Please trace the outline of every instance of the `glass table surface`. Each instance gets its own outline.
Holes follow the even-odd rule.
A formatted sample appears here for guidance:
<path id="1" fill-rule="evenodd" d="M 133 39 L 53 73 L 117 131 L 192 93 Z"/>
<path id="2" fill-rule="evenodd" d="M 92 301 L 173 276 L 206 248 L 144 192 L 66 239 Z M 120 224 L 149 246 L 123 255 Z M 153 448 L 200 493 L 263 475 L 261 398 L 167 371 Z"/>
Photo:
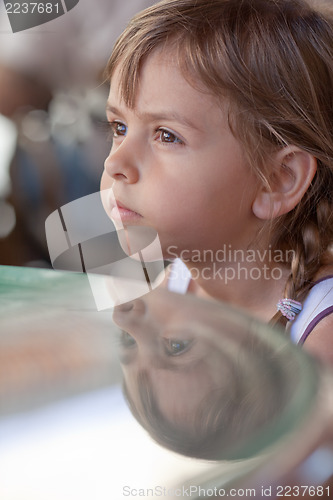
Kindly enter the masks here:
<path id="1" fill-rule="evenodd" d="M 228 306 L 188 295 L 184 296 L 158 288 L 139 298 L 116 307 L 98 311 L 87 275 L 81 273 L 1 266 L 0 272 L 0 497 L 9 500 L 69 499 L 73 500 L 146 497 L 151 498 L 220 498 L 222 492 L 238 491 L 242 497 L 248 488 L 252 497 L 260 498 L 267 489 L 283 483 L 283 478 L 318 447 L 325 457 L 319 468 L 328 477 L 333 471 L 333 456 L 328 449 L 319 447 L 327 442 L 332 418 L 332 375 L 296 346 L 283 334 Z"/>

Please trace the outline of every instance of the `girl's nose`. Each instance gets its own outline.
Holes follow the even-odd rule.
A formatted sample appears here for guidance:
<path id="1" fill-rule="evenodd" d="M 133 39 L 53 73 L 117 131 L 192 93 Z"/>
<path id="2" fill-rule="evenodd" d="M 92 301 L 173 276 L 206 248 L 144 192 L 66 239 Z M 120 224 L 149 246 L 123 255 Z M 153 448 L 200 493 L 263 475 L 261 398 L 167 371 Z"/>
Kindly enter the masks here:
<path id="1" fill-rule="evenodd" d="M 139 169 L 136 161 L 134 152 L 129 147 L 125 145 L 125 140 L 123 143 L 115 149 L 111 148 L 110 154 L 105 161 L 104 167 L 106 172 L 108 176 L 115 180 L 122 181 L 131 184 L 136 183 L 139 179 Z"/>
<path id="2" fill-rule="evenodd" d="M 146 313 L 146 305 L 142 299 L 136 299 L 132 301 L 125 303 L 115 307 L 113 313 L 113 321 L 120 327 L 125 330 L 134 326 L 139 327 L 144 321 L 144 317 Z"/>

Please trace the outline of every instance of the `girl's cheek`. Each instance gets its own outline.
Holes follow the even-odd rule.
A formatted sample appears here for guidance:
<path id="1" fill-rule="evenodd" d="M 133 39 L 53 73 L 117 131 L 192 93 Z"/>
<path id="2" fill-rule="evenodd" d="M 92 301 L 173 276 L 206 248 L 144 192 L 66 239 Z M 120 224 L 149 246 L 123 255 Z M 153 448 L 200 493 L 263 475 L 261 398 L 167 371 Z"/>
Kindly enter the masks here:
<path id="1" fill-rule="evenodd" d="M 101 175 L 100 189 L 103 190 L 111 188 L 113 184 L 114 180 L 107 174 L 105 170 L 104 169 L 102 176 Z"/>

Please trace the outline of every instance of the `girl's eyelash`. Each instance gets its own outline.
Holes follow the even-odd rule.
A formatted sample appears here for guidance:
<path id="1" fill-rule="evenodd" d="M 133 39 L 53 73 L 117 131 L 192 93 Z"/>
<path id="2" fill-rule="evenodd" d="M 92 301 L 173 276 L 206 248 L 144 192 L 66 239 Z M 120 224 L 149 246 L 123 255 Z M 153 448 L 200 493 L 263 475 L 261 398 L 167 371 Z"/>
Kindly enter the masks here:
<path id="1" fill-rule="evenodd" d="M 155 133 L 159 135 L 159 140 L 162 144 L 169 145 L 184 145 L 184 143 L 176 134 L 166 128 L 160 127 L 155 130 Z M 162 134 L 165 134 L 164 137 L 165 140 L 162 140 Z"/>
<path id="2" fill-rule="evenodd" d="M 101 121 L 100 124 L 103 129 L 107 132 L 107 140 L 111 141 L 118 137 L 122 137 L 126 136 L 127 132 L 127 126 L 123 122 L 116 120 L 111 121 Z M 168 129 L 163 127 L 158 127 L 160 128 L 155 129 L 155 136 L 160 143 L 167 146 L 173 146 L 177 145 L 182 146 L 184 145 L 184 141 L 178 137 L 175 133 Z"/>
<path id="3" fill-rule="evenodd" d="M 167 356 L 172 356 L 170 357 L 179 356 L 185 353 L 190 350 L 194 342 L 194 339 L 178 340 L 180 339 L 169 339 L 165 338 L 163 339 L 165 352 Z"/>
<path id="4" fill-rule="evenodd" d="M 99 126 L 100 130 L 104 133 L 108 142 L 113 139 L 110 128 L 111 124 L 112 123 L 106 120 L 100 120 L 99 122 Z"/>
<path id="5" fill-rule="evenodd" d="M 116 138 L 120 136 L 125 136 L 127 132 L 127 128 L 125 124 L 123 122 L 116 120 L 111 121 L 105 120 L 107 121 L 101 121 L 100 124 L 102 129 L 106 132 L 108 141 L 112 141 L 115 137 Z M 118 125 L 120 127 L 122 126 L 126 128 L 126 132 L 125 130 L 124 133 L 119 133 L 122 131 L 119 129 L 117 130 Z"/>

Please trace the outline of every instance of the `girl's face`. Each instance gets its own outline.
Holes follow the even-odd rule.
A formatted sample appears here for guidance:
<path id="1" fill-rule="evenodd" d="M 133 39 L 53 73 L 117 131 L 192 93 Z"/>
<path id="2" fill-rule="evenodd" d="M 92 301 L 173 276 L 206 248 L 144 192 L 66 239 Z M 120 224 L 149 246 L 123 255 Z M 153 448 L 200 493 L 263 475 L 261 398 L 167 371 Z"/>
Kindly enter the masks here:
<path id="1" fill-rule="evenodd" d="M 102 190 L 112 187 L 117 203 L 116 208 L 105 192 L 103 203 L 108 214 L 117 223 L 120 218 L 123 225 L 139 225 L 153 227 L 158 233 L 165 257 L 179 255 L 182 250 L 220 249 L 223 244 L 230 244 L 234 248 L 247 248 L 258 228 L 258 221 L 252 211 L 252 205 L 258 188 L 259 182 L 244 160 L 240 146 L 229 128 L 227 107 L 211 95 L 195 89 L 188 83 L 175 63 L 165 52 L 155 51 L 142 66 L 134 109 L 129 108 L 121 98 L 119 67 L 114 72 L 107 107 L 107 114 L 113 141 L 110 153 L 106 160 L 101 185 Z"/>
<path id="2" fill-rule="evenodd" d="M 264 352 L 267 346 L 257 335 L 256 325 L 249 326 L 248 318 L 240 319 L 239 314 L 233 313 L 217 302 L 199 299 L 191 294 L 179 295 L 162 288 L 158 288 L 139 299 L 115 308 L 112 321 L 122 330 L 120 341 L 120 359 L 128 393 L 135 406 L 140 408 L 140 375 L 144 373 L 149 380 L 159 408 L 165 418 L 169 421 L 185 427 L 193 423 L 199 409 L 203 409 L 205 414 L 210 414 L 210 407 L 218 398 L 231 423 L 234 418 L 241 418 L 246 432 L 257 427 L 267 415 L 261 408 L 273 408 L 271 416 L 276 409 L 280 411 L 278 404 L 272 403 L 272 396 L 277 385 L 277 372 L 270 369 L 271 362 L 266 360 Z M 251 409 L 248 416 L 243 408 L 246 402 L 246 409 Z"/>
<path id="3" fill-rule="evenodd" d="M 226 401 L 231 398 L 239 377 L 233 377 L 234 372 L 239 373 L 232 368 L 235 363 L 234 358 L 238 359 L 242 350 L 238 343 L 244 332 L 238 332 L 237 327 L 227 322 L 223 308 L 214 302 L 201 301 L 189 295 L 180 296 L 160 287 L 142 298 L 115 308 L 112 321 L 122 330 L 119 355 L 128 392 L 137 406 L 138 401 L 140 373 L 143 372 L 149 377 L 160 408 L 166 418 L 186 424 L 195 413 L 207 395 L 215 391 L 224 391 Z"/>

